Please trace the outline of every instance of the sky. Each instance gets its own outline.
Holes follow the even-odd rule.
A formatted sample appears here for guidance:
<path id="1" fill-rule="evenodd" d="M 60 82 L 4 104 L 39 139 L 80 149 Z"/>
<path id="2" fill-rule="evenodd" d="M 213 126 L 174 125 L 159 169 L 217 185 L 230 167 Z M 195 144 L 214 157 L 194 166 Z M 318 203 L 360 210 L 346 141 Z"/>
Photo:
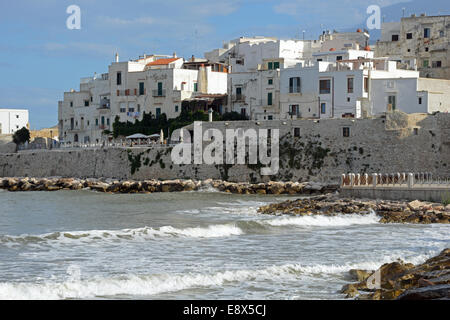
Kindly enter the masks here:
<path id="1" fill-rule="evenodd" d="M 11 108 L 28 109 L 31 129 L 38 129 L 57 125 L 57 106 L 64 93 L 72 88 L 79 90 L 79 78 L 93 76 L 94 72 L 101 73 L 107 72 L 108 66 L 114 59 L 115 52 L 119 53 L 121 62 L 136 58 L 144 54 L 176 54 L 187 59 L 193 55 L 203 57 L 204 52 L 221 47 L 223 42 L 243 36 L 269 36 L 284 39 L 302 37 L 305 29 L 305 39 L 317 39 L 322 30 L 352 31 L 365 26 L 369 16 L 366 12 L 368 5 L 379 5 L 386 22 L 400 20 L 404 7 L 406 15 L 425 12 L 429 15 L 450 14 L 449 0 L 291 0 L 213 0 L 68 0 L 17 0 L 0 2 L 0 108 Z M 71 5 L 78 5 L 81 11 L 81 29 L 67 29 L 66 22 L 70 15 L 66 10 Z M 379 36 L 379 30 L 372 35 Z"/>

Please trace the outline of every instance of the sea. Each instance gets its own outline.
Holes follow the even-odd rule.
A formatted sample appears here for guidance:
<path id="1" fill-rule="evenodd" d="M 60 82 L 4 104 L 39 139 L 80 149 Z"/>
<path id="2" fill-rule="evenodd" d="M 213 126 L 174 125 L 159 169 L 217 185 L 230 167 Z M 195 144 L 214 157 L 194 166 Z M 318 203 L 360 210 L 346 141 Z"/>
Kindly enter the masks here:
<path id="1" fill-rule="evenodd" d="M 11 192 L 0 190 L 0 299 L 144 299 L 273 300 L 345 299 L 340 292 L 342 286 L 353 281 L 348 274 L 351 269 L 375 270 L 383 264 L 401 259 L 406 262 L 421 263 L 450 246 L 450 226 L 441 224 L 424 225 L 402 224 L 382 224 L 374 213 L 364 215 L 308 216 L 302 217 L 261 215 L 256 211 L 259 207 L 271 203 L 295 199 L 300 196 L 242 195 L 223 193 L 210 188 L 193 192 L 141 194 L 107 194 L 88 190 L 44 192 Z"/>

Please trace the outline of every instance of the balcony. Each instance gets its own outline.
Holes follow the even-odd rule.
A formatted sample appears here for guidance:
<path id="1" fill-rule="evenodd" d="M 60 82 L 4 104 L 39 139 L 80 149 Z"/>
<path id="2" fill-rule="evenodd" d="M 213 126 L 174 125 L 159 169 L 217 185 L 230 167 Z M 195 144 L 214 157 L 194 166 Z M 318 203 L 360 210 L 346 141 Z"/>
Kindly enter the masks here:
<path id="1" fill-rule="evenodd" d="M 103 99 L 100 104 L 97 109 L 110 109 L 110 100 L 108 99 Z"/>
<path id="2" fill-rule="evenodd" d="M 164 89 L 160 90 L 152 90 L 152 96 L 155 97 L 165 97 L 166 95 L 166 90 Z"/>
<path id="3" fill-rule="evenodd" d="M 232 101 L 235 102 L 245 102 L 246 98 L 246 96 L 241 94 L 239 95 L 240 94 L 236 94 L 232 95 Z"/>

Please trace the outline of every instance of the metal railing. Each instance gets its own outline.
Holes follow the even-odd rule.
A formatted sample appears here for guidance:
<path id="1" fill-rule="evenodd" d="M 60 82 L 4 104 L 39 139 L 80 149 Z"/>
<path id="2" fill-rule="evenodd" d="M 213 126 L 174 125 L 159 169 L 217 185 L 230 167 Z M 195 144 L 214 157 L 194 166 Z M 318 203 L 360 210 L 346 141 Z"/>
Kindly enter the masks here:
<path id="1" fill-rule="evenodd" d="M 374 188 L 379 187 L 402 187 L 407 188 L 432 186 L 434 187 L 445 186 L 450 188 L 450 177 L 446 176 L 433 176 L 433 174 L 428 172 L 424 172 L 420 173 L 395 173 L 385 174 L 381 173 L 363 174 L 356 174 L 352 173 L 346 174 L 342 174 L 341 179 L 341 188 L 347 188 L 370 187 Z"/>

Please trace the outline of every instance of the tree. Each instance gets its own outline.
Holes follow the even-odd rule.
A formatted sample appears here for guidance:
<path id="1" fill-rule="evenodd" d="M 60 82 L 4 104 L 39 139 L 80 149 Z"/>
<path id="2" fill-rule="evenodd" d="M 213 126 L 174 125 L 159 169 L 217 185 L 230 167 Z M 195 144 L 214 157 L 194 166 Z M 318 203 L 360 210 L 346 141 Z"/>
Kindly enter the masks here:
<path id="1" fill-rule="evenodd" d="M 16 131 L 13 135 L 13 142 L 17 145 L 19 145 L 30 141 L 30 134 L 29 130 L 25 127 L 23 127 L 23 128 Z"/>

